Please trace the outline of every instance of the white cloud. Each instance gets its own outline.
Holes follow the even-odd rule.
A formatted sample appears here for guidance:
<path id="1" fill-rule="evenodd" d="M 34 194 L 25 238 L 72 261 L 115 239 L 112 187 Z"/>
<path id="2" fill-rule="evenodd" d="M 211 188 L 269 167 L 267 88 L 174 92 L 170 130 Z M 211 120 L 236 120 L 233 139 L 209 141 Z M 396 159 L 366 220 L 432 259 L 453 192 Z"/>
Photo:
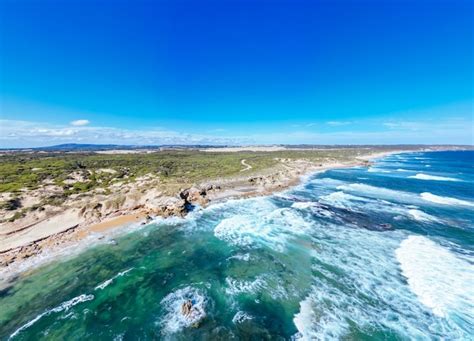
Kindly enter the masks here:
<path id="1" fill-rule="evenodd" d="M 43 123 L 25 121 L 7 120 L 0 120 L 0 147 L 32 147 L 45 146 L 64 143 L 77 143 L 139 145 L 155 145 L 178 144 L 182 145 L 201 144 L 223 145 L 232 144 L 243 144 L 251 142 L 244 137 L 226 137 L 211 135 L 189 133 L 185 133 L 159 128 L 154 128 L 143 130 L 122 129 L 113 127 L 67 126 L 52 125 Z"/>
<path id="2" fill-rule="evenodd" d="M 91 121 L 84 119 L 78 119 L 80 120 L 75 120 L 70 122 L 71 125 L 74 126 L 85 126 L 91 123 L 89 122 Z"/>
<path id="3" fill-rule="evenodd" d="M 142 130 L 107 127 L 56 125 L 28 121 L 0 120 L 0 147 L 6 148 L 13 147 L 36 147 L 67 143 L 119 144 L 126 145 L 160 145 L 173 144 L 186 145 L 199 144 L 222 145 L 269 144 L 474 144 L 474 128 L 472 119 L 457 117 L 441 119 L 404 121 L 400 120 L 370 120 L 354 122 L 350 130 L 333 131 L 328 129 L 324 130 L 324 125 L 319 129 L 309 128 L 305 125 L 292 125 L 272 131 L 266 130 L 231 134 L 231 127 L 226 131 L 207 130 L 208 134 L 200 133 L 181 132 L 155 127 Z"/>
<path id="4" fill-rule="evenodd" d="M 350 121 L 330 121 L 326 122 L 327 125 L 332 126 L 342 126 L 352 124 L 352 122 Z"/>

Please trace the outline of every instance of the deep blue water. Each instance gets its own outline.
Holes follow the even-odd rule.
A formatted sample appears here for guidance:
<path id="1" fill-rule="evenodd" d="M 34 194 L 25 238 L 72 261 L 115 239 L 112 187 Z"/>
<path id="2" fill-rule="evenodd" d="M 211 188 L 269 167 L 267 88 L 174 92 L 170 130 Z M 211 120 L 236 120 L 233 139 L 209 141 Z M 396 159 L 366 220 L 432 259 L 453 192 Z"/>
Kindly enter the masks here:
<path id="1" fill-rule="evenodd" d="M 0 337 L 25 340 L 56 339 L 146 340 L 151 339 L 264 339 L 351 340 L 472 339 L 474 320 L 474 151 L 398 154 L 379 160 L 371 167 L 334 170 L 311 176 L 294 189 L 267 197 L 230 201 L 192 212 L 187 218 L 162 220 L 115 238 L 115 243 L 92 247 L 77 256 L 50 264 L 19 278 L 0 293 Z M 192 298 L 196 309 L 192 318 L 184 318 L 180 312 L 181 303 Z"/>

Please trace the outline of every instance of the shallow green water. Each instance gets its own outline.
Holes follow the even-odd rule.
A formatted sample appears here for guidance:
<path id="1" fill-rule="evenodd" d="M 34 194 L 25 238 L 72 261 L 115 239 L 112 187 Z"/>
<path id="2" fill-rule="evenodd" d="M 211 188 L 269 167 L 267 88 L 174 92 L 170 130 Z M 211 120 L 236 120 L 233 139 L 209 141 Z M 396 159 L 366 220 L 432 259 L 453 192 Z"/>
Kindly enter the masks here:
<path id="1" fill-rule="evenodd" d="M 257 323 L 262 325 L 261 336 L 292 335 L 297 331 L 290 321 L 299 308 L 300 296 L 294 295 L 276 303 L 272 296 L 279 296 L 270 289 L 283 285 L 287 288 L 295 287 L 295 292 L 303 292 L 310 280 L 310 257 L 303 251 L 293 247 L 290 255 L 266 250 L 256 250 L 250 255 L 254 262 L 247 262 L 231 257 L 240 254 L 210 233 L 199 229 L 189 230 L 185 224 L 171 225 L 151 225 L 138 232 L 117 239 L 117 245 L 99 246 L 63 263 L 51 265 L 33 274 L 2 293 L 2 310 L 1 317 L 4 330 L 12 330 L 44 312 L 44 306 L 59 307 L 66 296 L 71 298 L 92 294 L 94 298 L 65 309 L 44 316 L 25 331 L 18 334 L 19 339 L 34 335 L 57 339 L 89 335 L 95 338 L 112 338 L 120 335 L 138 337 L 162 337 L 161 328 L 167 329 L 165 318 L 172 320 L 173 316 L 166 317 L 165 309 L 160 303 L 163 297 L 179 288 L 193 288 L 184 292 L 192 294 L 194 289 L 206 296 L 205 309 L 207 316 L 199 329 L 187 328 L 182 331 L 183 339 L 195 334 L 227 338 L 229 334 L 220 330 L 222 326 L 235 327 L 232 320 L 238 310 L 237 305 L 256 316 L 262 316 Z M 256 294 L 247 294 L 244 287 L 263 274 L 272 273 L 265 285 L 270 290 Z M 240 335 L 260 333 L 250 320 L 237 331 Z M 229 290 L 226 280 L 235 279 L 236 290 L 244 291 L 236 297 L 228 294 Z M 112 278 L 112 282 L 102 289 L 95 287 Z M 113 277 L 126 270 L 130 270 L 121 276 Z"/>

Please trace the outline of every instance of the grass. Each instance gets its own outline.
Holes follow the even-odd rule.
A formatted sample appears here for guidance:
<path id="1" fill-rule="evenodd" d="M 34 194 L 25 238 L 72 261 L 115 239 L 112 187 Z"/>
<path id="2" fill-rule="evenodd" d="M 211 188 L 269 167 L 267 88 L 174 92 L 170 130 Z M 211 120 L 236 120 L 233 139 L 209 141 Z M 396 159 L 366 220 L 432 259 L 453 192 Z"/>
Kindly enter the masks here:
<path id="1" fill-rule="evenodd" d="M 348 149 L 350 150 L 330 150 L 310 151 L 306 150 L 265 152 L 217 152 L 213 153 L 190 150 L 182 151 L 163 151 L 145 154 L 116 154 L 76 153 L 13 153 L 0 155 L 0 192 L 18 192 L 24 188 L 33 189 L 40 187 L 46 180 L 64 188 L 65 195 L 86 192 L 98 187 L 106 188 L 114 182 L 120 181 L 128 182 L 146 174 L 153 174 L 165 183 L 191 183 L 208 179 L 227 177 L 239 174 L 243 167 L 240 160 L 245 159 L 253 168 L 248 172 L 256 172 L 271 167 L 279 162 L 274 158 L 305 159 L 315 162 L 321 162 L 327 159 L 346 160 L 352 159 L 359 152 L 368 152 L 368 150 Z M 80 174 L 85 181 L 68 184 L 66 180 L 70 178 L 71 174 Z M 104 169 L 113 169 L 115 173 L 103 172 Z"/>

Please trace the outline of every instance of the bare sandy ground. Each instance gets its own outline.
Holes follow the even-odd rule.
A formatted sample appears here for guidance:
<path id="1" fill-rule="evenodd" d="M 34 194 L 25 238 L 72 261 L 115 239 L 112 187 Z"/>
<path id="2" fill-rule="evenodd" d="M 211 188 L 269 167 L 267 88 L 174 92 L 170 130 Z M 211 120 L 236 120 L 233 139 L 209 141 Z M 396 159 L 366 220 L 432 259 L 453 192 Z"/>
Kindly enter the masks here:
<path id="1" fill-rule="evenodd" d="M 95 232 L 104 232 L 110 229 L 120 226 L 132 223 L 136 223 L 144 220 L 147 215 L 142 212 L 138 212 L 135 214 L 127 214 L 105 220 L 99 223 L 89 226 L 86 231 L 94 233 Z"/>
<path id="2" fill-rule="evenodd" d="M 78 209 L 72 209 L 46 219 L 38 223 L 18 231 L 11 231 L 0 235 L 0 252 L 4 252 L 30 243 L 44 239 L 52 235 L 77 227 L 83 220 L 79 215 Z"/>
<path id="3" fill-rule="evenodd" d="M 314 147 L 302 148 L 294 148 L 275 145 L 276 146 L 261 146 L 255 145 L 257 146 L 248 146 L 228 147 L 210 148 L 206 148 L 200 149 L 200 151 L 211 152 L 240 152 L 244 151 L 257 152 L 264 152 L 285 151 L 297 151 L 320 150 L 325 151 L 323 150 L 328 150 L 327 148 L 318 148 Z M 333 151 L 336 150 L 343 150 L 348 148 L 340 147 L 342 148 L 333 148 L 329 149 Z M 361 149 L 363 148 L 358 148 Z"/>
<path id="4" fill-rule="evenodd" d="M 119 154 L 140 154 L 151 153 L 155 151 L 155 150 L 134 149 L 126 149 L 122 150 L 118 149 L 116 150 L 111 150 L 95 151 L 95 153 L 102 154 L 108 154 L 112 155 Z"/>

